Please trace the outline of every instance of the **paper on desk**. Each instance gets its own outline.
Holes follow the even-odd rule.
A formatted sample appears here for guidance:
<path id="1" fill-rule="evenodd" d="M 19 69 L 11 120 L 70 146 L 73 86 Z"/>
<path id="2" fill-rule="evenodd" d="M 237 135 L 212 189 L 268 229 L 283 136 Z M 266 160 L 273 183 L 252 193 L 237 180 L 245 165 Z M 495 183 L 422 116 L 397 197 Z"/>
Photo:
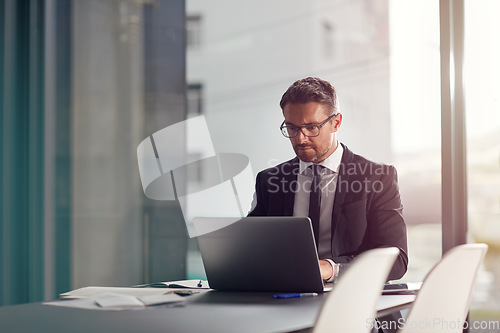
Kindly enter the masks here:
<path id="1" fill-rule="evenodd" d="M 72 299 L 87 298 L 95 296 L 106 293 L 111 293 L 124 295 L 135 296 L 162 295 L 167 291 L 161 288 L 142 288 L 120 287 L 103 287 L 89 286 L 70 291 L 65 293 L 60 294 L 60 299 Z"/>
<path id="2" fill-rule="evenodd" d="M 61 301 L 56 301 L 43 303 L 43 304 L 55 306 L 76 308 L 98 310 L 115 310 L 138 309 L 146 308 L 148 306 L 167 304 L 180 304 L 185 302 L 185 298 L 176 294 L 172 293 L 160 295 L 149 295 L 137 297 L 128 295 L 109 293 L 103 293 L 105 294 L 96 295 L 91 297 L 76 299 Z"/>
<path id="3" fill-rule="evenodd" d="M 130 308 L 137 307 L 142 308 L 146 306 L 158 305 L 162 304 L 184 302 L 185 300 L 183 297 L 173 293 L 160 295 L 152 295 L 137 297 L 126 295 L 116 294 L 110 293 L 106 293 L 95 297 L 95 301 L 100 307 L 105 308 Z"/>
<path id="4" fill-rule="evenodd" d="M 196 279 L 194 280 L 183 280 L 163 282 L 159 282 L 150 284 L 139 285 L 134 287 L 154 287 L 159 288 L 157 287 L 164 288 L 178 288 L 201 289 L 210 289 L 208 282 L 209 281 Z"/>
<path id="5" fill-rule="evenodd" d="M 178 294 L 172 293 L 168 293 L 170 294 L 156 295 L 152 295 L 137 297 L 144 305 L 148 306 L 164 304 L 171 303 L 181 303 L 185 302 L 185 297 L 177 295 Z"/>
<path id="6" fill-rule="evenodd" d="M 146 305 L 136 297 L 127 295 L 116 294 L 112 293 L 104 293 L 106 294 L 99 295 L 94 298 L 96 304 L 103 308 L 132 308 L 137 307 L 142 308 Z"/>
<path id="7" fill-rule="evenodd" d="M 81 299 L 76 299 L 60 301 L 56 301 L 44 302 L 43 305 L 47 305 L 63 307 L 77 308 L 81 309 L 100 310 L 105 310 L 105 309 L 98 306 L 93 298 L 83 298 Z"/>
<path id="8" fill-rule="evenodd" d="M 183 280 L 155 283 L 132 287 L 104 287 L 94 286 L 84 287 L 60 294 L 60 299 L 72 299 L 87 298 L 106 293 L 112 293 L 133 296 L 161 295 L 166 293 L 169 290 L 164 288 L 177 288 L 200 289 L 208 289 L 210 288 L 207 281 L 195 279 L 197 280 Z"/>

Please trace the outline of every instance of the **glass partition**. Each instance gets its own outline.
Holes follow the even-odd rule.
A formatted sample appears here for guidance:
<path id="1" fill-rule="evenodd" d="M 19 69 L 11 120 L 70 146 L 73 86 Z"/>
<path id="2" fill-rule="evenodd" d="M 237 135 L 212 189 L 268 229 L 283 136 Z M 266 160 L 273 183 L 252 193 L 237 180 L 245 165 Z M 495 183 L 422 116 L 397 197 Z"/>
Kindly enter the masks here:
<path id="1" fill-rule="evenodd" d="M 196 24 L 197 45 L 187 49 L 187 79 L 189 84 L 203 84 L 203 110 L 216 152 L 240 152 L 249 158 L 254 175 L 261 170 L 293 157 L 294 153 L 288 140 L 282 137 L 278 129 L 283 119 L 279 103 L 282 93 L 297 79 L 309 76 L 318 76 L 331 82 L 338 91 L 343 119 L 339 137 L 350 149 L 370 159 L 395 165 L 398 170 L 400 187 L 408 230 L 410 263 L 409 270 L 403 280 L 420 281 L 441 255 L 441 194 L 439 16 L 439 4 L 435 1 L 282 1 L 253 1 L 249 2 L 186 0 L 186 11 L 191 31 Z M 193 277 L 204 276 L 196 244 L 191 244 L 188 265 L 188 275 Z"/>
<path id="2" fill-rule="evenodd" d="M 470 316 L 478 319 L 500 321 L 500 132 L 500 101 L 498 92 L 500 91 L 500 66 L 498 60 L 500 56 L 500 43 L 497 34 L 500 28 L 500 23 L 495 15 L 500 9 L 500 3 L 496 1 L 467 1 L 465 3 L 465 63 L 464 67 L 467 135 L 467 168 L 469 236 L 472 242 L 485 242 L 489 247 L 484 264 L 484 269 L 480 272 Z"/>
<path id="3" fill-rule="evenodd" d="M 139 171 L 138 148 L 141 142 L 164 128 L 186 119 L 185 48 L 185 36 L 184 1 L 152 1 L 48 0 L 44 11 L 47 16 L 46 31 L 46 181 L 45 208 L 47 213 L 45 250 L 47 298 L 51 298 L 67 290 L 90 285 L 127 286 L 155 281 L 183 279 L 186 273 L 187 230 L 180 211 L 179 202 L 153 200 L 145 195 Z M 174 143 L 184 159 L 186 136 L 179 136 Z M 197 97 L 195 84 L 189 95 L 190 101 Z"/>

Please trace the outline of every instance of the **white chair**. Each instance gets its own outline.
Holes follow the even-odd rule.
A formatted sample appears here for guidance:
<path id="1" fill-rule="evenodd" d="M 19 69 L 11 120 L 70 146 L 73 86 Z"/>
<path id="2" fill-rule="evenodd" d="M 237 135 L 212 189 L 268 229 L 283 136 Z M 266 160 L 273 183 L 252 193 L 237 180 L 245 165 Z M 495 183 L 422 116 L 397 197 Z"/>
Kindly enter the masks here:
<path id="1" fill-rule="evenodd" d="M 316 333 L 332 333 L 330 332 L 354 333 L 371 332 L 371 321 L 375 318 L 377 301 L 381 294 L 384 285 L 391 269 L 399 253 L 398 248 L 382 248 L 380 249 L 374 249 L 363 253 L 354 260 L 352 264 L 334 285 L 333 289 L 327 297 L 318 317 L 313 332 Z"/>
<path id="2" fill-rule="evenodd" d="M 404 323 L 400 328 L 399 333 L 426 332 L 434 332 L 461 333 L 468 312 L 473 288 L 479 268 L 483 260 L 488 247 L 484 244 L 464 244 L 449 250 L 427 275 Z"/>

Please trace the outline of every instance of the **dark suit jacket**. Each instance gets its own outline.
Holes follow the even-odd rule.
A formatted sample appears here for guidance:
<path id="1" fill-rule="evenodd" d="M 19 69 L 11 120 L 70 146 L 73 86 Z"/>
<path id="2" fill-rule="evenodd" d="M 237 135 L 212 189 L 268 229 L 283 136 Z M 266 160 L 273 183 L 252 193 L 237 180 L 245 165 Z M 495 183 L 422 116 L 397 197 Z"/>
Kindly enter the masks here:
<path id="1" fill-rule="evenodd" d="M 389 280 L 399 279 L 406 273 L 408 263 L 406 227 L 402 214 L 402 206 L 400 198 L 396 171 L 393 166 L 375 163 L 355 154 L 343 145 L 344 149 L 339 171 L 332 218 L 332 250 L 331 259 L 335 262 L 340 264 L 340 274 L 349 264 L 355 256 L 369 249 L 385 247 L 399 247 L 400 253 L 389 276 Z M 249 216 L 293 216 L 294 197 L 297 187 L 297 177 L 299 170 L 299 160 L 296 158 L 260 172 L 257 176 L 256 183 L 256 191 L 257 203 L 255 208 L 250 212 Z"/>

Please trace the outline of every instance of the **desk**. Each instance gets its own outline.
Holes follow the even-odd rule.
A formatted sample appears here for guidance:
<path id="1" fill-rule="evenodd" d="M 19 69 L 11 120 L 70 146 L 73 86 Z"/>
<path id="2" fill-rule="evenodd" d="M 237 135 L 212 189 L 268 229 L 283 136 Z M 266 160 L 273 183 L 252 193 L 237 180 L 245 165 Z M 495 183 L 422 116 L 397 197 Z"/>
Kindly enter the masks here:
<path id="1" fill-rule="evenodd" d="M 324 294 L 313 297 L 286 299 L 274 299 L 271 293 L 212 292 L 189 296 L 183 306 L 173 307 L 160 306 L 137 310 L 111 311 L 76 309 L 46 305 L 35 303 L 4 307 L 0 307 L 0 332 L 12 333 L 23 332 L 58 332 L 87 333 L 91 332 L 150 333 L 158 332 L 167 333 L 197 333 L 246 332 L 250 333 L 263 332 L 292 332 L 312 327 L 324 301 Z M 414 296 L 402 295 L 381 296 L 378 307 L 379 314 L 383 315 L 392 310 L 387 308 L 389 303 L 392 309 L 407 306 L 412 302 Z"/>

